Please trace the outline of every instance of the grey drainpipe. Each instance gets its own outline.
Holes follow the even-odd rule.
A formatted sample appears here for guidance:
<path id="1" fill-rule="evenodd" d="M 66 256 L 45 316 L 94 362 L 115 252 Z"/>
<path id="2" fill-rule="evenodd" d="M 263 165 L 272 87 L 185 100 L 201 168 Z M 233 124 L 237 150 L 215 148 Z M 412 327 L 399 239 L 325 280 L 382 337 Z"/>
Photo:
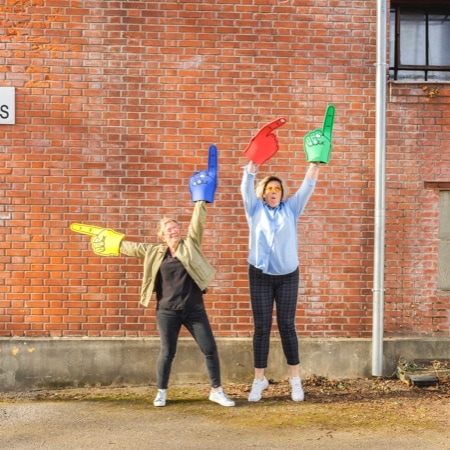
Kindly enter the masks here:
<path id="1" fill-rule="evenodd" d="M 372 343 L 372 376 L 383 376 L 383 360 L 384 302 L 385 224 L 385 173 L 386 133 L 386 79 L 387 75 L 386 52 L 386 25 L 387 21 L 386 0 L 377 0 L 377 51 L 376 74 L 376 155 L 375 190 L 375 236 L 374 259 L 373 298 L 373 320 Z"/>

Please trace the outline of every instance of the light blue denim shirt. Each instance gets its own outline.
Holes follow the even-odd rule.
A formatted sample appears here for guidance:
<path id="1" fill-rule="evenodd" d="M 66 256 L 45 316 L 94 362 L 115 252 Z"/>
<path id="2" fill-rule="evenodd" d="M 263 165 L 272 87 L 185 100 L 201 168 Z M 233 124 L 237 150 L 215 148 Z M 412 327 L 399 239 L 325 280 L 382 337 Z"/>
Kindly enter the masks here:
<path id="1" fill-rule="evenodd" d="M 249 229 L 249 252 L 248 263 L 270 275 L 282 275 L 292 273 L 299 266 L 297 228 L 298 220 L 314 190 L 317 180 L 312 180 L 306 177 L 297 192 L 290 198 L 281 202 L 276 208 L 272 208 L 255 195 L 255 173 L 248 173 L 247 167 L 245 167 L 241 187 L 241 192 L 244 202 L 244 206 Z"/>

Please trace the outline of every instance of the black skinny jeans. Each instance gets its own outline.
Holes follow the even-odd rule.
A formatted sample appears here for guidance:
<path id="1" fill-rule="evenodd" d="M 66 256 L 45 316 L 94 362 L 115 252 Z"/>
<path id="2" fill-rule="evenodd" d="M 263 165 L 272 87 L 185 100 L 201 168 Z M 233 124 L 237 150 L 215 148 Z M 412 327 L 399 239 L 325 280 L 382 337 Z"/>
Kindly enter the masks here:
<path id="1" fill-rule="evenodd" d="M 173 360 L 176 354 L 178 338 L 181 326 L 185 326 L 195 340 L 205 357 L 207 371 L 210 381 L 211 387 L 216 388 L 221 386 L 220 371 L 220 364 L 217 347 L 205 309 L 189 310 L 158 310 L 156 315 L 157 319 L 157 323 L 160 335 L 160 351 L 157 363 L 157 383 L 158 389 L 167 389 Z"/>

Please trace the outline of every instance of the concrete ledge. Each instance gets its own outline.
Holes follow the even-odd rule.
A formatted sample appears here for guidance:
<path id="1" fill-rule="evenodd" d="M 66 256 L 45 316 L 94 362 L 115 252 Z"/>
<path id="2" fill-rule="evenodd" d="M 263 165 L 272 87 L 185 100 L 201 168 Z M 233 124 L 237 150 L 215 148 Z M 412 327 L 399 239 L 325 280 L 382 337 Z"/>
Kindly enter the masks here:
<path id="1" fill-rule="evenodd" d="M 121 339 L 107 338 L 7 338 L 0 339 L 0 391 L 17 390 L 40 387 L 62 387 L 96 385 L 139 385 L 156 383 L 156 363 L 159 350 L 159 338 L 126 338 Z M 301 361 L 301 375 L 306 378 L 313 375 L 336 379 L 371 377 L 371 339 L 309 339 L 300 337 Z M 389 377 L 395 374 L 396 365 L 399 358 L 412 359 L 448 358 L 450 353 L 450 338 L 404 338 L 400 339 L 385 339 L 384 344 L 384 376 Z M 252 338 L 217 338 L 221 361 L 223 382 L 251 382 L 253 375 Z M 208 382 L 203 356 L 191 338 L 180 338 L 177 355 L 173 366 L 171 383 Z M 272 338 L 267 376 L 274 380 L 285 379 L 288 374 L 279 339 Z"/>

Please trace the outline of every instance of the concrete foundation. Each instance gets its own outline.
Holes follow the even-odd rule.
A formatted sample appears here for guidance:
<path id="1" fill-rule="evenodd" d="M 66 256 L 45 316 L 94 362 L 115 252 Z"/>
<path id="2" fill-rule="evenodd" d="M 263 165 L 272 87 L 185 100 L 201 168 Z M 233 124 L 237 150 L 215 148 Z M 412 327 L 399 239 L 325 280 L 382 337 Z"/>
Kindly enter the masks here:
<path id="1" fill-rule="evenodd" d="M 94 385 L 140 385 L 156 383 L 156 363 L 159 350 L 159 338 L 149 338 L 103 339 L 53 338 L 7 338 L 0 339 L 0 391 L 38 388 L 76 387 Z M 305 378 L 313 375 L 336 379 L 371 377 L 371 339 L 312 339 L 300 338 L 301 360 L 301 376 Z M 399 358 L 411 359 L 450 358 L 450 338 L 404 338 L 400 339 L 385 339 L 384 344 L 384 377 L 393 376 Z M 252 338 L 217 338 L 222 368 L 222 380 L 224 384 L 231 382 L 251 382 L 253 375 Z M 180 338 L 177 355 L 173 365 L 171 380 L 173 384 L 208 382 L 203 356 L 192 338 Z M 267 377 L 274 380 L 286 379 L 288 372 L 279 339 L 272 338 L 269 364 L 266 373 Z"/>

